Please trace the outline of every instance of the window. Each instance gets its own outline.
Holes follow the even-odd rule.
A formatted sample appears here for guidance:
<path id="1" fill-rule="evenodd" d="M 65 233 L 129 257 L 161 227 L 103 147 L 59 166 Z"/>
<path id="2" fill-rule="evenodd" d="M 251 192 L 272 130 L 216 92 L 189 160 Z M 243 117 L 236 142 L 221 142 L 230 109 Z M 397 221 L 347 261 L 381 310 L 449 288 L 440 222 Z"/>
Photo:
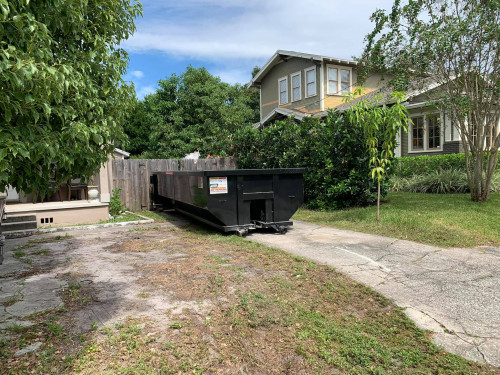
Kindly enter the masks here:
<path id="1" fill-rule="evenodd" d="M 291 75 L 292 91 L 292 101 L 296 101 L 301 100 L 301 73 L 299 72 Z"/>
<path id="2" fill-rule="evenodd" d="M 285 77 L 284 78 L 280 78 L 278 81 L 279 87 L 279 103 L 280 105 L 289 103 L 288 102 L 288 79 L 289 78 Z"/>
<path id="3" fill-rule="evenodd" d="M 305 70 L 305 75 L 306 93 L 306 97 L 316 96 L 316 67 L 314 67 L 309 69 Z"/>
<path id="4" fill-rule="evenodd" d="M 412 125 L 412 150 L 423 150 L 424 148 L 424 117 L 415 117 L 411 119 Z"/>
<path id="5" fill-rule="evenodd" d="M 349 92 L 350 90 L 352 78 L 351 69 L 334 66 L 328 66 L 327 69 L 328 81 L 327 94 L 334 94 L 338 95 Z"/>
<path id="6" fill-rule="evenodd" d="M 428 149 L 440 149 L 441 143 L 441 136 L 440 117 L 437 115 L 427 115 L 428 137 Z"/>
<path id="7" fill-rule="evenodd" d="M 336 68 L 328 68 L 328 93 L 330 94 L 337 93 L 338 91 L 338 69 Z"/>
<path id="8" fill-rule="evenodd" d="M 443 141 L 442 136 L 441 118 L 439 114 L 426 114 L 417 116 L 411 118 L 411 127 L 408 133 L 409 152 L 432 152 L 441 150 Z"/>

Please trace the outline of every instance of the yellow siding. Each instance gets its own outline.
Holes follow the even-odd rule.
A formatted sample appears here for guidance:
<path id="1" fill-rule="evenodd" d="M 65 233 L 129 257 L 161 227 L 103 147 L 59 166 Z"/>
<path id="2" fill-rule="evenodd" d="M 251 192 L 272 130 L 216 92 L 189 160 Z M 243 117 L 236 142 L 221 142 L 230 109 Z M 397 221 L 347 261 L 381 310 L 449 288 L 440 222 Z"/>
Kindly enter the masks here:
<path id="1" fill-rule="evenodd" d="M 325 110 L 327 109 L 334 108 L 344 103 L 344 99 L 343 96 L 328 95 L 325 97 L 324 104 Z M 376 89 L 370 88 L 364 88 L 362 91 L 362 95 L 365 95 L 375 90 Z"/>
<path id="2" fill-rule="evenodd" d="M 278 100 L 276 100 L 274 101 L 262 104 L 262 107 L 265 107 L 270 105 L 277 104 L 278 102 Z"/>
<path id="3" fill-rule="evenodd" d="M 324 101 L 324 108 L 327 109 L 334 108 L 342 104 L 343 104 L 343 98 L 340 96 L 327 96 Z"/>

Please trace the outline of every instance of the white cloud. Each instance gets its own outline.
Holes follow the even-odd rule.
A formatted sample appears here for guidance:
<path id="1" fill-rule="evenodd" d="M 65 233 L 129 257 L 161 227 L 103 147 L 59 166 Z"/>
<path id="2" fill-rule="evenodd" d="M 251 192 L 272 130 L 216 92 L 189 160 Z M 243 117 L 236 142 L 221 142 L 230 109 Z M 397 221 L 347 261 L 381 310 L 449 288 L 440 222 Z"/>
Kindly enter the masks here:
<path id="1" fill-rule="evenodd" d="M 253 1 L 235 0 L 199 0 L 169 1 L 157 0 L 145 5 L 145 18 L 137 21 L 138 27 L 134 36 L 124 43 L 124 47 L 133 52 L 144 52 L 159 51 L 185 58 L 194 58 L 212 61 L 252 59 L 264 62 L 278 49 L 315 53 L 344 58 L 361 53 L 364 35 L 371 30 L 372 26 L 369 21 L 369 17 L 376 7 L 389 8 L 392 4 L 392 0 L 312 0 L 307 2 L 294 0 L 257 0 Z"/>
<path id="2" fill-rule="evenodd" d="M 157 89 L 153 86 L 147 85 L 149 86 L 141 86 L 136 84 L 136 94 L 139 99 L 141 99 L 145 97 L 147 95 L 155 92 L 156 90 Z"/>
<path id="3" fill-rule="evenodd" d="M 144 77 L 144 73 L 142 71 L 138 70 L 131 72 L 131 76 L 137 79 L 139 79 L 143 77 Z"/>
<path id="4" fill-rule="evenodd" d="M 142 54 L 165 53 L 170 59 L 185 60 L 189 63 L 195 60 L 213 65 L 212 73 L 221 76 L 222 80 L 231 83 L 245 83 L 249 81 L 251 69 L 256 65 L 262 66 L 278 49 L 318 54 L 341 58 L 350 58 L 362 52 L 364 36 L 374 28 L 368 18 L 378 8 L 390 9 L 394 0 L 311 0 L 307 1 L 289 0 L 150 0 L 144 2 L 144 18 L 136 19 L 137 31 L 133 36 L 122 44 L 129 52 Z M 133 71 L 130 78 L 136 81 L 144 75 L 142 71 Z"/>

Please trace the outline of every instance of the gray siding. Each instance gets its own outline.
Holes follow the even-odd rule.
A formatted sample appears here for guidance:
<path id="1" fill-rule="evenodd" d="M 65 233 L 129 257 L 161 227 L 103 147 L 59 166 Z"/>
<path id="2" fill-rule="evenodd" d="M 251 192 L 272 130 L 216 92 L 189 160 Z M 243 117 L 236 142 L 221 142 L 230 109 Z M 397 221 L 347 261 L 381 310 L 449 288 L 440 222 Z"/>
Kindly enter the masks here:
<path id="1" fill-rule="evenodd" d="M 279 94 L 278 83 L 278 79 L 287 76 L 288 78 L 288 104 L 280 106 L 285 108 L 294 109 L 300 108 L 301 110 L 310 111 L 321 110 L 320 93 L 320 66 L 311 60 L 299 58 L 290 58 L 288 61 L 284 61 L 274 67 L 263 79 L 261 85 L 261 120 L 267 116 L 272 110 L 278 107 Z M 309 98 L 305 98 L 305 77 L 304 70 L 314 66 L 316 65 L 316 85 L 317 95 Z M 301 100 L 293 102 L 291 100 L 291 74 L 301 71 Z"/>

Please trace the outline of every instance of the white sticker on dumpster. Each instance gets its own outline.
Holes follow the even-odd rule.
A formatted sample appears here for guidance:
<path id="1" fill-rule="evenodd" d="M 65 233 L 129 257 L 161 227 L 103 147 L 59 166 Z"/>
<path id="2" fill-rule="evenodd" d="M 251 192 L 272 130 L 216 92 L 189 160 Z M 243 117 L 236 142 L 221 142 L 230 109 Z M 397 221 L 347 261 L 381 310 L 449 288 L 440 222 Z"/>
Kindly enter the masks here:
<path id="1" fill-rule="evenodd" d="M 210 194 L 224 194 L 228 193 L 228 190 L 227 177 L 209 177 Z"/>

